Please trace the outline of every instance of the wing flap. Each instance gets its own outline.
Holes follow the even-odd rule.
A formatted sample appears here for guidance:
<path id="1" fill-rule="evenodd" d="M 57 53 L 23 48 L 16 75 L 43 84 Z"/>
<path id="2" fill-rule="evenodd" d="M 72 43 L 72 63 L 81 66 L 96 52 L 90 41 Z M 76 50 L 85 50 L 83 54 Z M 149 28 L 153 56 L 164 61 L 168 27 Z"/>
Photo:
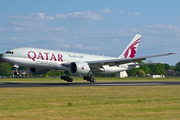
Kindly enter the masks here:
<path id="1" fill-rule="evenodd" d="M 165 64 L 163 63 L 138 63 L 134 64 L 131 64 L 127 66 L 133 66 L 140 65 L 138 66 L 144 65 L 148 65 L 161 64 Z"/>

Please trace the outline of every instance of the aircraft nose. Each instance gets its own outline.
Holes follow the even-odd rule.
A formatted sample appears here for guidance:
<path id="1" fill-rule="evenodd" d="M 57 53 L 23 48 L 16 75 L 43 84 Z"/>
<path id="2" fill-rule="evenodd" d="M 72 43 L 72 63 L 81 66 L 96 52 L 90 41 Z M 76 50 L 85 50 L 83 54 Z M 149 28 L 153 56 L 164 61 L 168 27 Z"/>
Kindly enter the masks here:
<path id="1" fill-rule="evenodd" d="M 5 54 L 4 53 L 1 57 L 5 62 L 6 60 Z"/>
<path id="2" fill-rule="evenodd" d="M 1 57 L 4 61 L 4 53 Z"/>
<path id="3" fill-rule="evenodd" d="M 12 63 L 13 60 L 12 57 L 6 54 L 3 54 L 1 58 L 6 62 Z"/>

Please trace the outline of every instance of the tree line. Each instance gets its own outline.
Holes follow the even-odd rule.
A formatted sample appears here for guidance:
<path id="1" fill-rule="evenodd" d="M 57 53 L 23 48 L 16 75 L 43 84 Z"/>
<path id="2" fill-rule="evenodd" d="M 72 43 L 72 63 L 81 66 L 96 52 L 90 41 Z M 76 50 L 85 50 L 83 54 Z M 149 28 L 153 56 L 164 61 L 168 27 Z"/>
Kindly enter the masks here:
<path id="1" fill-rule="evenodd" d="M 139 67 L 141 68 L 138 68 L 127 71 L 128 76 L 137 76 L 135 75 L 142 76 L 146 76 L 147 74 L 154 75 L 163 75 L 165 74 L 165 70 L 169 69 L 173 70 L 178 71 L 180 72 L 180 62 L 179 62 L 174 66 L 167 64 L 159 64 L 143 65 Z M 1 62 L 3 63 L 0 63 L 0 76 L 10 76 L 11 74 L 11 70 L 14 70 L 14 67 L 10 64 L 6 62 Z M 63 71 L 51 70 L 49 71 L 45 74 L 42 76 L 55 76 L 64 75 L 64 72 Z M 114 77 L 116 76 L 116 73 L 112 73 L 114 74 L 103 75 L 99 74 L 98 76 L 107 77 L 109 76 Z M 19 70 L 28 70 L 28 67 L 19 67 L 18 71 Z M 1 58 L 2 54 L 0 54 L 0 58 Z M 144 63 L 140 61 L 140 62 L 137 63 Z M 2 61 L 2 59 L 0 59 L 0 60 Z"/>
<path id="2" fill-rule="evenodd" d="M 167 65 L 163 64 L 154 64 L 150 65 L 143 65 L 138 68 L 127 71 L 128 76 L 136 76 L 137 75 L 143 77 L 141 76 L 145 76 L 149 74 L 150 75 L 164 75 L 165 73 L 166 67 L 165 66 Z"/>

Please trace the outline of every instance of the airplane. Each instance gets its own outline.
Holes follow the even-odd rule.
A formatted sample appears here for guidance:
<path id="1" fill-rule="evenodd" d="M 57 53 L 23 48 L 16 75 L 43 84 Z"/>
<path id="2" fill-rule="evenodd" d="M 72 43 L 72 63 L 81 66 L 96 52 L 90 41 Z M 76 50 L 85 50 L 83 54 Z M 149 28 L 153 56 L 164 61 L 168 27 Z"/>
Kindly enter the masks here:
<path id="1" fill-rule="evenodd" d="M 90 83 L 95 83 L 97 79 L 93 78 L 93 74 L 99 73 L 104 74 L 110 74 L 133 69 L 138 68 L 142 65 L 151 64 L 160 64 L 158 63 L 136 63 L 139 61 L 145 60 L 148 58 L 164 56 L 174 54 L 176 53 L 170 53 L 154 55 L 138 57 L 135 57 L 136 52 L 141 38 L 141 34 L 136 34 L 135 36 L 126 48 L 118 58 L 112 57 L 103 56 L 87 54 L 71 52 L 61 51 L 59 51 L 44 49 L 25 47 L 12 49 L 3 54 L 2 59 L 5 61 L 15 65 L 16 66 L 20 66 L 29 67 L 29 69 L 30 73 L 35 74 L 42 74 L 47 73 L 50 69 L 59 70 L 64 70 L 65 76 L 61 76 L 60 78 L 68 82 L 73 82 L 73 78 L 70 78 L 68 74 L 69 72 L 73 74 L 82 75 L 84 75 L 83 79 L 92 82 Z M 15 75 L 17 75 L 17 72 L 15 72 Z"/>

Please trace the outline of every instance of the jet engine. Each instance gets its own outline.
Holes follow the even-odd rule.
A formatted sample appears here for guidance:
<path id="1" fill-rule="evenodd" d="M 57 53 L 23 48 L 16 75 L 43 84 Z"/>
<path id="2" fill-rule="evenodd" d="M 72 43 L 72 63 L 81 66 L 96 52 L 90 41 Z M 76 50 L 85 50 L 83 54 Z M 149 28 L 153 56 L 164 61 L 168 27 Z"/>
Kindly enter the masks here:
<path id="1" fill-rule="evenodd" d="M 49 70 L 50 69 L 37 68 L 29 68 L 30 73 L 35 74 L 44 74 L 48 72 Z"/>
<path id="2" fill-rule="evenodd" d="M 89 65 L 87 63 L 83 62 L 72 62 L 69 67 L 69 69 L 70 73 L 75 74 L 80 74 L 81 75 L 89 73 L 90 69 Z"/>

